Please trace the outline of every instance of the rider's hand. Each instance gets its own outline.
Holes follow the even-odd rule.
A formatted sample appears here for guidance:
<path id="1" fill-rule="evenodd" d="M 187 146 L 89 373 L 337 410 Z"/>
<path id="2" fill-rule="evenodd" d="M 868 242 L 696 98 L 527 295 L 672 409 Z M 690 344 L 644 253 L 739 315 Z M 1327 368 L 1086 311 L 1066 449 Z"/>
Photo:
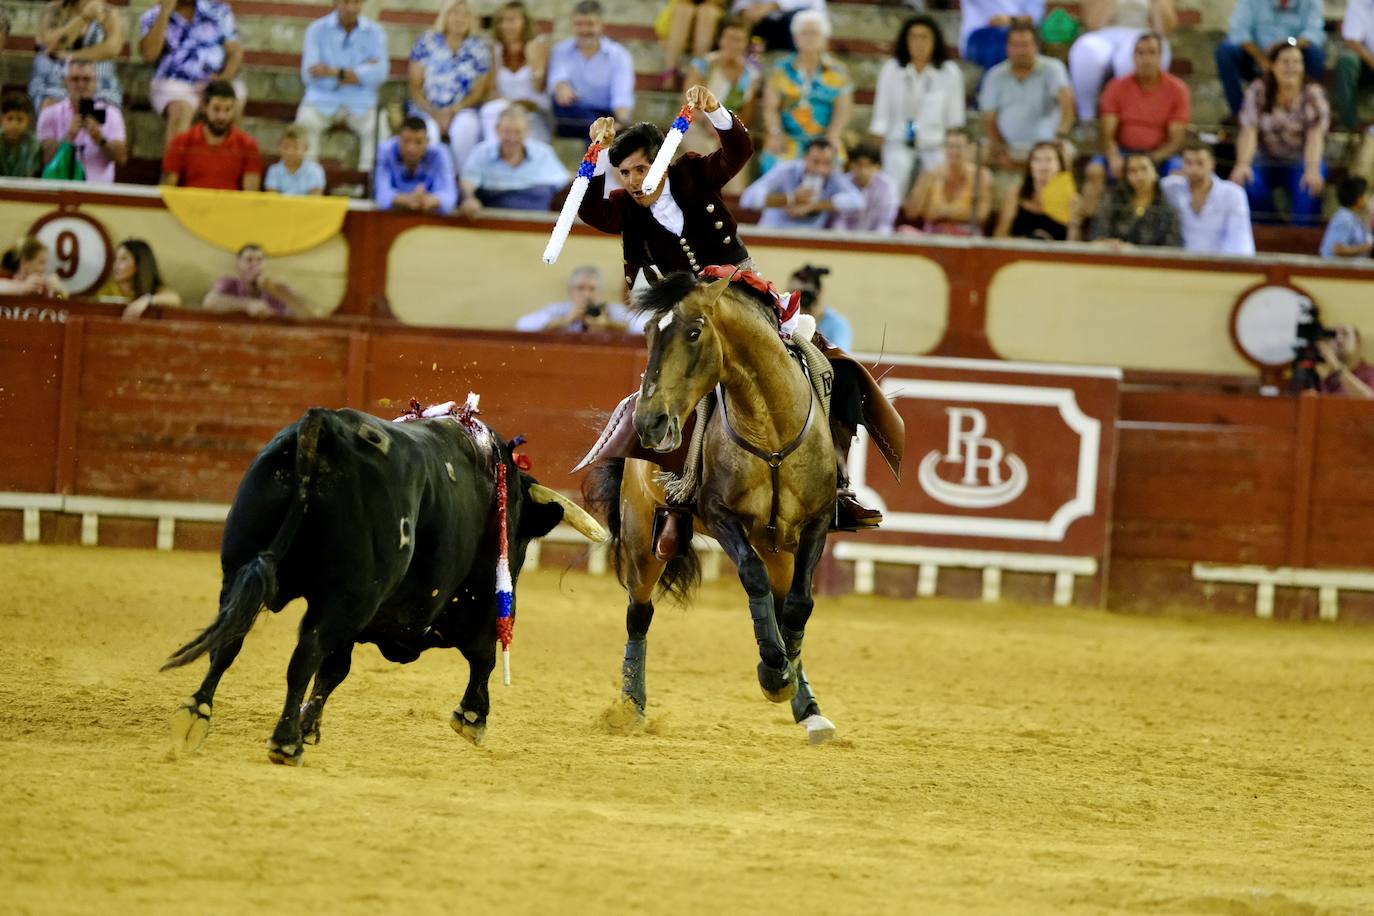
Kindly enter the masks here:
<path id="1" fill-rule="evenodd" d="M 616 131 L 616 120 L 612 117 L 602 117 L 593 122 L 589 131 L 590 138 L 603 147 L 608 147 L 614 139 Z"/>
<path id="2" fill-rule="evenodd" d="M 688 89 L 685 94 L 686 102 L 697 110 L 705 112 L 713 112 L 719 108 L 720 104 L 715 95 L 706 87 L 702 85 L 697 85 Z"/>

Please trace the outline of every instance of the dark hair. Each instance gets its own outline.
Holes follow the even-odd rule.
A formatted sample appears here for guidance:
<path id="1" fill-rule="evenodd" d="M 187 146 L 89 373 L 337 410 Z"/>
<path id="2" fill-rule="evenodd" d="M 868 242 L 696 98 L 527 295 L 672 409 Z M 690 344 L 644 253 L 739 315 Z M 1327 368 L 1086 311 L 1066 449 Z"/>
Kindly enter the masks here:
<path id="1" fill-rule="evenodd" d="M 32 122 L 33 118 L 33 109 L 27 96 L 17 91 L 12 91 L 4 94 L 0 101 L 0 115 L 16 112 L 21 112 L 27 115 Z"/>
<path id="2" fill-rule="evenodd" d="M 736 16 L 728 15 L 721 18 L 717 27 L 714 45 L 718 46 L 720 37 L 726 30 L 731 28 L 743 30 L 747 37 L 752 31 L 752 26 L 742 18 Z"/>
<path id="3" fill-rule="evenodd" d="M 216 98 L 221 98 L 238 99 L 233 86 L 228 80 L 211 80 L 206 86 L 204 92 L 204 98 L 207 102 L 211 99 Z"/>
<path id="4" fill-rule="evenodd" d="M 652 162 L 657 155 L 664 140 L 664 135 L 661 129 L 651 122 L 639 122 L 623 130 L 617 135 L 609 148 L 608 154 L 611 165 L 617 167 L 627 158 L 636 152 L 643 150 L 646 157 Z"/>
<path id="5" fill-rule="evenodd" d="M 1277 86 L 1277 80 L 1273 65 L 1280 54 L 1291 48 L 1302 57 L 1302 49 L 1294 39 L 1290 38 L 1283 41 L 1276 43 L 1269 48 L 1266 55 L 1270 63 L 1269 69 L 1264 73 L 1262 80 L 1265 97 L 1264 113 L 1272 112 L 1277 102 L 1278 91 Z M 1302 79 L 1303 89 L 1310 81 L 1310 77 L 1306 73 L 1304 57 L 1304 67 Z"/>
<path id="6" fill-rule="evenodd" d="M 1342 207 L 1351 208 L 1365 194 L 1368 188 L 1368 183 L 1365 178 L 1358 176 L 1347 176 L 1339 185 L 1337 191 L 1337 200 Z"/>
<path id="7" fill-rule="evenodd" d="M 828 138 L 823 135 L 811 139 L 806 142 L 803 148 L 803 155 L 809 154 L 814 149 L 821 149 L 831 150 L 836 147 Z"/>
<path id="8" fill-rule="evenodd" d="M 1019 194 L 1019 200 L 1031 200 L 1035 194 L 1034 181 L 1031 172 L 1031 160 L 1036 152 L 1041 149 L 1048 148 L 1055 152 L 1062 171 L 1069 171 L 1069 164 L 1066 159 L 1062 146 L 1058 143 L 1047 141 L 1040 141 L 1033 146 L 1027 156 L 1025 173 Z"/>
<path id="9" fill-rule="evenodd" d="M 1190 136 L 1182 145 L 1180 149 L 1180 156 L 1185 153 L 1190 152 L 1205 152 L 1210 155 L 1214 155 L 1211 145 L 1195 136 Z"/>
<path id="10" fill-rule="evenodd" d="M 241 257 L 246 252 L 252 250 L 263 252 L 264 250 L 260 244 L 254 243 L 246 243 L 236 252 L 236 257 Z"/>
<path id="11" fill-rule="evenodd" d="M 17 271 L 21 263 L 32 259 L 42 252 L 47 250 L 46 245 L 33 236 L 24 236 L 11 248 L 5 251 L 0 257 L 0 268 L 12 274 Z"/>
<path id="12" fill-rule="evenodd" d="M 908 47 L 909 32 L 915 27 L 923 26 L 931 32 L 933 39 L 931 62 L 936 67 L 942 66 L 949 58 L 949 52 L 942 32 L 933 17 L 923 14 L 908 17 L 902 25 L 895 43 L 893 55 L 899 65 L 904 67 L 910 63 L 910 55 Z"/>
<path id="13" fill-rule="evenodd" d="M 521 40 L 526 43 L 533 39 L 536 33 L 534 22 L 527 8 L 522 0 L 511 0 L 502 4 L 491 18 L 491 33 L 498 46 L 502 46 L 502 41 L 499 33 L 500 21 L 505 12 L 512 11 L 520 12 L 523 22 Z"/>
<path id="14" fill-rule="evenodd" d="M 851 164 L 857 159 L 865 159 L 876 165 L 882 165 L 882 151 L 879 145 L 869 140 L 864 140 L 849 148 L 847 158 Z"/>
<path id="15" fill-rule="evenodd" d="M 809 264 L 804 264 L 792 272 L 789 279 L 794 278 L 800 279 L 805 284 L 813 286 L 818 290 L 822 287 L 822 279 L 831 272 L 830 268 Z"/>
<path id="16" fill-rule="evenodd" d="M 405 118 L 402 122 L 400 128 L 401 131 L 415 131 L 428 133 L 427 125 L 425 124 L 424 120 L 417 116 L 412 115 Z"/>
<path id="17" fill-rule="evenodd" d="M 135 272 L 133 280 L 133 298 L 156 293 L 163 288 L 164 284 L 152 249 L 146 241 L 136 238 L 127 238 L 120 243 L 118 247 L 122 247 L 133 257 L 135 264 Z"/>
<path id="18" fill-rule="evenodd" d="M 1161 193 L 1158 180 L 1159 176 L 1158 168 L 1154 161 L 1146 152 L 1132 152 L 1125 155 L 1124 159 L 1128 165 L 1131 160 L 1142 158 L 1149 164 L 1156 179 L 1152 187 L 1151 196 L 1151 204 L 1159 199 Z M 1124 179 L 1125 168 L 1123 166 L 1123 180 L 1119 181 L 1115 189 L 1119 200 L 1124 204 L 1134 200 L 1134 190 L 1128 181 Z"/>
<path id="19" fill-rule="evenodd" d="M 1133 45 L 1133 50 L 1142 42 L 1146 40 L 1154 40 L 1162 50 L 1164 46 L 1164 38 L 1160 33 L 1153 31 L 1145 31 L 1138 36 Z"/>
<path id="20" fill-rule="evenodd" d="M 1007 28 L 1007 35 L 1008 39 L 1014 34 L 1018 32 L 1029 32 L 1039 48 L 1039 34 L 1035 24 L 1029 17 L 1016 17 L 1011 20 Z"/>
<path id="21" fill-rule="evenodd" d="M 580 0 L 572 7 L 571 15 L 590 15 L 601 17 L 604 15 L 604 10 L 599 0 Z"/>

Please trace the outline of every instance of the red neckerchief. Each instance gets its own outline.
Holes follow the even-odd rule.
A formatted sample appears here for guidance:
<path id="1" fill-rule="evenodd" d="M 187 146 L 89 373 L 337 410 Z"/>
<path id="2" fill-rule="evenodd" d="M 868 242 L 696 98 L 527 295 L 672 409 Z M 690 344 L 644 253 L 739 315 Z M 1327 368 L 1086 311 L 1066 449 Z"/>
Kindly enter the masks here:
<path id="1" fill-rule="evenodd" d="M 785 300 L 773 284 L 755 272 L 727 265 L 714 265 L 703 268 L 698 276 L 716 279 L 726 279 L 737 283 L 741 282 L 760 292 L 768 294 L 778 315 L 779 321 L 784 323 L 795 316 L 799 308 L 800 294 L 796 291 L 790 292 Z"/>

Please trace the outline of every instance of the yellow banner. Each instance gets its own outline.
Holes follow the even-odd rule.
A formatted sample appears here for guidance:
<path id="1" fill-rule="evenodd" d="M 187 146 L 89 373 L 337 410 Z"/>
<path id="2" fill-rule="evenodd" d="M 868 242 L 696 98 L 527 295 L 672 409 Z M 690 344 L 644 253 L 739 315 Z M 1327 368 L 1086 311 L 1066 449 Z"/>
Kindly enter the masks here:
<path id="1" fill-rule="evenodd" d="M 160 190 L 164 204 L 184 227 L 205 241 L 234 253 L 247 244 L 260 245 L 268 256 L 284 256 L 313 248 L 339 233 L 347 210 L 347 198 L 325 196 L 305 197 L 256 192 L 243 192 L 162 186 Z"/>

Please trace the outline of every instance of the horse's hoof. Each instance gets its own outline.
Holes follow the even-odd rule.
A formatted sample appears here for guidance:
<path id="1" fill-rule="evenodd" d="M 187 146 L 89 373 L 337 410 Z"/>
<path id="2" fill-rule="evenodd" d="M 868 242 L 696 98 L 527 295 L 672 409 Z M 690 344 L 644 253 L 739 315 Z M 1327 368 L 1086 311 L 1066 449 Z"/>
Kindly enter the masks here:
<path id="1" fill-rule="evenodd" d="M 831 721 L 819 714 L 814 714 L 804 719 L 800 724 L 805 728 L 808 744 L 812 746 L 817 746 L 831 740 L 836 737 L 836 727 Z"/>
<path id="2" fill-rule="evenodd" d="M 797 681 L 794 675 L 793 666 L 789 663 L 784 663 L 784 667 L 780 669 L 774 669 L 761 660 L 758 666 L 758 677 L 760 686 L 766 698 L 775 703 L 789 702 L 797 692 Z"/>
<path id="3" fill-rule="evenodd" d="M 211 707 L 209 703 L 198 703 L 192 696 L 174 713 L 171 723 L 172 746 L 174 755 L 179 756 L 198 751 L 206 739 L 210 727 Z"/>
<path id="4" fill-rule="evenodd" d="M 269 760 L 273 763 L 281 765 L 301 766 L 303 761 L 303 744 L 293 744 L 279 745 L 274 739 L 269 739 L 267 743 L 268 755 Z"/>
<path id="5" fill-rule="evenodd" d="M 451 716 L 450 724 L 454 731 L 462 737 L 468 740 L 475 746 L 480 746 L 484 739 L 487 729 L 486 720 L 480 720 L 476 712 L 455 710 Z"/>

